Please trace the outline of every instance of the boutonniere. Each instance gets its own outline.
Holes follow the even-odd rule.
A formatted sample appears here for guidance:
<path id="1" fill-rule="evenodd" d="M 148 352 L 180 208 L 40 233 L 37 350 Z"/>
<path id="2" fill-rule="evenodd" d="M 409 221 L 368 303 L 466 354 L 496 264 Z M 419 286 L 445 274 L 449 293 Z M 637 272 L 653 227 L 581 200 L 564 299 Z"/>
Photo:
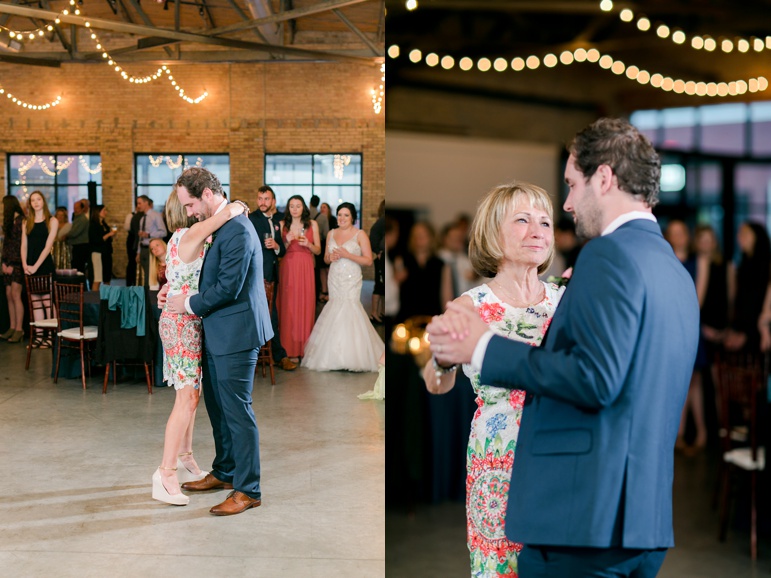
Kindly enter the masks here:
<path id="1" fill-rule="evenodd" d="M 573 269 L 574 268 L 570 267 L 559 276 L 549 276 L 546 281 L 549 283 L 555 284 L 559 287 L 567 286 L 570 279 L 572 277 Z"/>
<path id="2" fill-rule="evenodd" d="M 213 236 L 211 235 L 206 238 L 204 245 L 204 251 L 208 251 L 208 249 L 212 246 L 213 242 Z"/>

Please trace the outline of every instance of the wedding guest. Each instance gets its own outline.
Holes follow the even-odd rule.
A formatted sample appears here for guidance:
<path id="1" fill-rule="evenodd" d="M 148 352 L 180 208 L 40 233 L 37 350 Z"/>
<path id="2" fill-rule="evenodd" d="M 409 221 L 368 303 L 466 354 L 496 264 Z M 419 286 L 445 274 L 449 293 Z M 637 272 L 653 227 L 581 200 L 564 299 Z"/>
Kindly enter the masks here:
<path id="1" fill-rule="evenodd" d="M 725 335 L 723 343 L 725 348 L 733 351 L 743 349 L 750 352 L 760 351 L 760 336 L 757 326 L 760 317 L 767 288 L 771 275 L 771 242 L 764 226 L 758 223 L 748 221 L 741 225 L 737 234 L 737 242 L 741 253 L 738 264 L 730 266 L 729 275 L 729 302 L 732 312 L 730 328 Z"/>
<path id="2" fill-rule="evenodd" d="M 384 262 L 385 258 L 385 199 L 380 204 L 378 210 L 378 218 L 370 230 L 370 244 L 374 255 L 375 281 L 372 294 L 372 298 L 370 320 L 375 323 L 379 324 L 383 322 L 382 318 L 384 314 L 383 309 L 383 304 L 385 296 L 385 282 L 384 278 L 385 270 Z"/>
<path id="3" fill-rule="evenodd" d="M 71 264 L 71 253 L 70 248 L 66 241 L 68 235 L 72 226 L 68 218 L 66 207 L 61 206 L 56 208 L 54 216 L 58 219 L 59 225 L 57 235 L 52 252 L 54 262 L 56 269 L 69 269 Z"/>
<path id="4" fill-rule="evenodd" d="M 154 204 L 152 200 L 146 195 L 140 195 L 137 199 L 137 210 L 144 215 L 140 218 L 139 229 L 137 233 L 138 239 L 138 251 L 136 255 L 137 264 L 141 267 L 144 278 L 143 286 L 149 287 L 149 271 L 150 255 L 149 246 L 151 238 L 165 238 L 168 232 L 162 216 L 153 208 Z"/>
<path id="5" fill-rule="evenodd" d="M 441 314 L 445 304 L 453 299 L 451 271 L 436 253 L 434 228 L 427 222 L 419 221 L 413 225 L 409 237 L 408 252 L 403 258 L 404 271 L 397 270 L 397 275 L 407 275 L 400 287 L 400 312 L 397 320 L 402 321 L 416 315 L 429 316 Z"/>
<path id="6" fill-rule="evenodd" d="M 82 199 L 75 202 L 73 219 L 71 228 L 66 241 L 71 248 L 71 263 L 72 267 L 89 277 L 90 283 L 92 279 L 92 271 L 89 265 L 90 260 L 89 229 L 88 204 L 86 200 Z"/>
<path id="7" fill-rule="evenodd" d="M 157 290 L 167 282 L 166 271 L 166 265 L 167 245 L 163 239 L 155 238 L 150 241 L 149 248 L 151 256 L 149 263 L 149 288 L 152 290 Z"/>
<path id="8" fill-rule="evenodd" d="M 46 275 L 55 273 L 55 268 L 51 253 L 58 229 L 58 220 L 51 215 L 46 199 L 40 191 L 35 191 L 30 194 L 29 201 L 29 208 L 26 223 L 22 230 L 21 256 L 25 275 Z M 34 301 L 43 301 L 45 308 L 35 309 L 35 320 L 44 320 L 45 310 L 50 308 L 51 294 L 48 295 L 33 295 L 29 297 Z M 37 340 L 41 340 L 42 331 L 39 330 Z M 16 334 L 8 341 L 11 342 L 16 338 Z"/>
<path id="9" fill-rule="evenodd" d="M 89 231 L 89 244 L 91 248 L 91 263 L 94 274 L 93 290 L 97 291 L 102 283 L 109 285 L 112 278 L 113 237 L 117 234 L 117 229 L 113 229 L 107 221 L 108 209 L 103 205 L 96 205 L 92 208 Z"/>
<path id="10" fill-rule="evenodd" d="M 702 373 L 707 366 L 706 346 L 704 340 L 700 337 L 696 360 L 690 382 L 688 394 L 683 409 L 675 448 L 679 450 L 686 450 L 690 453 L 698 452 L 705 447 L 707 440 L 707 432 L 704 403 Z M 697 288 L 705 284 L 702 276 L 707 273 L 701 268 L 697 267 L 697 258 L 691 251 L 690 233 L 685 222 L 674 218 L 668 224 L 664 233 L 665 239 L 670 243 L 676 256 L 684 266 L 693 279 Z M 689 414 L 692 416 L 696 432 L 695 439 L 691 447 L 684 439 Z M 700 307 L 703 303 L 703 294 L 699 295 L 697 290 Z"/>
<path id="11" fill-rule="evenodd" d="M 319 295 L 318 299 L 320 303 L 324 303 L 329 300 L 328 285 L 329 264 L 325 262 L 323 257 L 326 251 L 326 239 L 328 232 L 338 227 L 336 218 L 331 212 L 331 206 L 327 203 L 322 203 L 318 214 L 315 220 L 319 223 L 320 237 L 322 241 L 321 246 L 321 253 L 316 259 L 316 263 L 319 279 Z"/>
<path id="12" fill-rule="evenodd" d="M 279 287 L 278 314 L 282 343 L 291 361 L 296 363 L 304 354 L 304 348 L 314 324 L 316 308 L 314 273 L 314 256 L 321 252 L 318 223 L 310 218 L 310 214 L 302 196 L 295 195 L 289 198 L 281 227 L 282 239 L 286 248 L 286 253 L 279 268 Z"/>
<path id="13" fill-rule="evenodd" d="M 23 327 L 24 309 L 22 297 L 22 290 L 24 283 L 24 274 L 21 255 L 22 231 L 25 216 L 18 198 L 12 195 L 8 195 L 3 198 L 3 228 L 2 269 L 10 323 L 8 330 L 0 335 L 0 339 L 16 342 L 20 341 L 23 335 Z"/>
<path id="14" fill-rule="evenodd" d="M 540 345 L 564 290 L 556 285 L 540 281 L 537 276 L 548 268 L 554 253 L 551 199 L 546 191 L 527 182 L 494 187 L 482 200 L 471 228 L 469 255 L 476 273 L 492 280 L 462 293 L 454 302 L 476 311 L 494 333 L 535 346 Z M 464 364 L 463 371 L 470 379 L 477 397 L 478 409 L 472 421 L 467 456 L 466 506 L 467 512 L 467 539 L 471 560 L 471 576 L 517 575 L 517 555 L 522 546 L 508 540 L 504 533 L 504 517 L 509 491 L 517 492 L 509 485 L 525 395 L 524 391 L 501 388 L 481 383 L 479 374 Z M 441 372 L 432 360 L 424 367 L 423 376 L 430 393 L 447 393 L 455 384 L 455 372 Z"/>
<path id="15" fill-rule="evenodd" d="M 126 286 L 133 286 L 137 284 L 137 263 L 136 256 L 139 250 L 139 235 L 140 221 L 145 214 L 137 208 L 132 212 L 127 214 L 124 220 L 124 229 L 127 233 L 126 242 L 127 259 L 126 278 Z"/>

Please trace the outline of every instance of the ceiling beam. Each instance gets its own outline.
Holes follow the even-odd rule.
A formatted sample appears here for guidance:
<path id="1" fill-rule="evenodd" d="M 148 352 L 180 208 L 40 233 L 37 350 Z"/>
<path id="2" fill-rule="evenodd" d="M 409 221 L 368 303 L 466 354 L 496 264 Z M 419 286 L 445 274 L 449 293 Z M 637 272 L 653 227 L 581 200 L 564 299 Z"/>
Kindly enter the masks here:
<path id="1" fill-rule="evenodd" d="M 330 11 L 334 9 L 366 2 L 372 0 L 326 0 L 308 7 L 289 10 L 267 17 L 255 19 L 248 22 L 240 23 L 213 29 L 206 32 L 216 36 L 227 34 L 265 25 L 275 23 L 291 20 L 314 14 Z"/>
<path id="2" fill-rule="evenodd" d="M 374 56 L 382 57 L 384 54 L 365 34 L 348 19 L 339 9 L 335 8 L 332 11 L 343 23 L 357 35 L 372 52 Z"/>
<path id="3" fill-rule="evenodd" d="M 139 0 L 129 0 L 130 4 L 139 15 L 145 25 L 155 27 L 153 23 L 149 17 L 144 11 L 138 1 Z M 164 47 L 164 51 L 165 51 L 168 57 L 172 57 L 173 53 L 171 49 L 172 48 Z"/>
<path id="4" fill-rule="evenodd" d="M 266 52 L 275 52 L 308 60 L 325 61 L 345 60 L 366 64 L 371 63 L 371 59 L 362 57 L 285 47 L 270 46 L 258 43 L 224 38 L 217 38 L 207 35 L 176 31 L 153 27 L 101 19 L 87 18 L 70 14 L 65 15 L 55 12 L 0 3 L 0 13 L 6 13 L 31 18 L 53 21 L 57 19 L 64 23 L 85 27 L 87 21 L 92 28 L 137 35 L 147 37 L 156 37 L 185 42 L 222 46 L 247 50 Z M 359 2 L 364 0 L 349 0 L 349 3 Z"/>

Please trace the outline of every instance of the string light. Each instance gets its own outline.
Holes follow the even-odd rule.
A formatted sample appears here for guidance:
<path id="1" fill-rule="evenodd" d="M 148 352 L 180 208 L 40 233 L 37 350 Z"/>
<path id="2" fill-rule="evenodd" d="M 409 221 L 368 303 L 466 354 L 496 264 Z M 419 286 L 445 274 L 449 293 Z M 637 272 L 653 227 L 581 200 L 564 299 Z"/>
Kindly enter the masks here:
<path id="1" fill-rule="evenodd" d="M 385 63 L 381 63 L 380 68 L 380 83 L 377 89 L 373 88 L 371 92 L 373 109 L 376 115 L 381 113 L 384 96 L 385 72 Z M 427 58 L 427 64 L 428 62 L 428 56 Z M 433 66 L 430 63 L 429 66 Z"/>
<path id="2" fill-rule="evenodd" d="M 751 45 L 756 52 L 760 52 L 764 49 L 771 49 L 771 36 L 767 36 L 763 39 L 755 37 L 749 39 L 741 38 L 732 39 L 727 35 L 723 35 L 720 44 L 720 49 L 725 53 L 731 53 L 736 47 L 740 53 L 748 53 Z M 649 19 L 642 15 L 637 15 L 629 8 L 624 8 L 619 13 L 619 18 L 623 21 L 629 23 L 634 21 L 638 29 L 644 32 L 652 30 L 661 38 L 670 37 L 671 27 L 664 23 L 660 23 L 654 27 Z M 712 38 L 705 36 L 704 39 L 695 34 L 690 40 L 690 47 L 696 50 L 704 49 L 711 52 L 718 48 L 718 43 Z M 671 40 L 677 44 L 686 44 L 689 39 L 685 32 L 681 30 L 671 32 Z M 613 9 L 613 4 L 608 0 L 602 0 L 599 5 L 600 10 L 607 13 Z"/>
<path id="3" fill-rule="evenodd" d="M 49 160 L 56 169 L 50 169 L 43 159 L 37 155 L 32 155 L 29 161 L 25 162 L 23 156 L 18 171 L 21 179 L 14 182 L 16 186 L 20 186 L 23 194 L 20 200 L 25 200 L 28 196 L 28 190 L 26 186 L 26 173 L 36 165 L 39 166 L 44 173 L 49 176 L 54 176 L 69 168 L 74 161 L 74 157 L 68 157 L 64 162 L 57 162 L 54 157 L 49 156 Z M 102 165 L 100 161 L 95 169 L 92 169 L 83 156 L 79 155 L 79 163 L 90 175 L 99 174 L 102 170 Z"/>
<path id="4" fill-rule="evenodd" d="M 334 177 L 338 179 L 338 180 L 342 180 L 344 175 L 344 167 L 350 163 L 351 157 L 350 155 L 345 155 L 335 154 L 333 158 L 333 165 Z"/>
<path id="5" fill-rule="evenodd" d="M 406 9 L 409 11 L 413 11 L 418 8 L 418 4 L 417 0 L 407 0 L 405 4 Z"/>
<path id="6" fill-rule="evenodd" d="M 667 77 L 658 72 L 652 73 L 634 65 L 629 65 L 595 49 L 578 48 L 574 51 L 563 51 L 558 58 L 555 54 L 548 54 L 541 59 L 535 55 L 531 55 L 526 58 L 516 57 L 510 61 L 510 66 L 513 71 L 520 72 L 526 69 L 535 70 L 542 64 L 550 69 L 560 64 L 567 66 L 575 62 L 590 62 L 619 76 L 623 75 L 630 80 L 665 91 L 670 91 L 680 94 L 716 97 L 741 95 L 747 92 L 761 92 L 768 89 L 769 81 L 762 76 L 745 80 L 741 79 L 728 82 L 710 83 Z M 459 62 L 460 68 L 465 71 L 472 70 L 474 63 L 470 57 L 462 57 Z M 439 60 L 446 71 L 453 68 L 455 59 L 447 54 Z M 478 70 L 485 72 L 491 68 L 489 58 L 479 58 L 477 65 Z M 495 64 L 504 59 L 495 59 Z M 415 59 L 415 64 L 419 63 L 421 59 Z M 494 69 L 501 71 L 498 64 Z M 393 51 L 398 54 L 398 49 Z"/>
<path id="7" fill-rule="evenodd" d="M 17 97 L 0 86 L 0 96 L 5 95 L 9 101 L 17 105 L 30 110 L 38 111 L 47 110 L 60 104 L 62 97 L 58 96 L 52 101 L 42 104 L 32 104 Z"/>

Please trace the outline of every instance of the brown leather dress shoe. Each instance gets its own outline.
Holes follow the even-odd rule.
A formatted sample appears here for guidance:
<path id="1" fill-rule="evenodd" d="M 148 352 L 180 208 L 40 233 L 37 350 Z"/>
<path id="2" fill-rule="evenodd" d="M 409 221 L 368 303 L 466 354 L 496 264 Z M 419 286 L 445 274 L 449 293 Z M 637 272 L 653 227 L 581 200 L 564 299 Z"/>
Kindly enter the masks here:
<path id="1" fill-rule="evenodd" d="M 285 357 L 278 363 L 282 370 L 291 371 L 297 368 L 298 365 L 290 360 L 288 357 Z"/>
<path id="2" fill-rule="evenodd" d="M 218 489 L 233 489 L 232 483 L 223 482 L 219 480 L 210 473 L 208 473 L 202 480 L 187 482 L 181 485 L 181 489 L 189 491 L 204 491 Z"/>
<path id="3" fill-rule="evenodd" d="M 257 498 L 253 498 L 239 491 L 234 491 L 229 494 L 227 499 L 220 504 L 211 508 L 210 513 L 214 515 L 221 516 L 233 515 L 241 513 L 248 509 L 261 506 L 261 499 Z"/>

